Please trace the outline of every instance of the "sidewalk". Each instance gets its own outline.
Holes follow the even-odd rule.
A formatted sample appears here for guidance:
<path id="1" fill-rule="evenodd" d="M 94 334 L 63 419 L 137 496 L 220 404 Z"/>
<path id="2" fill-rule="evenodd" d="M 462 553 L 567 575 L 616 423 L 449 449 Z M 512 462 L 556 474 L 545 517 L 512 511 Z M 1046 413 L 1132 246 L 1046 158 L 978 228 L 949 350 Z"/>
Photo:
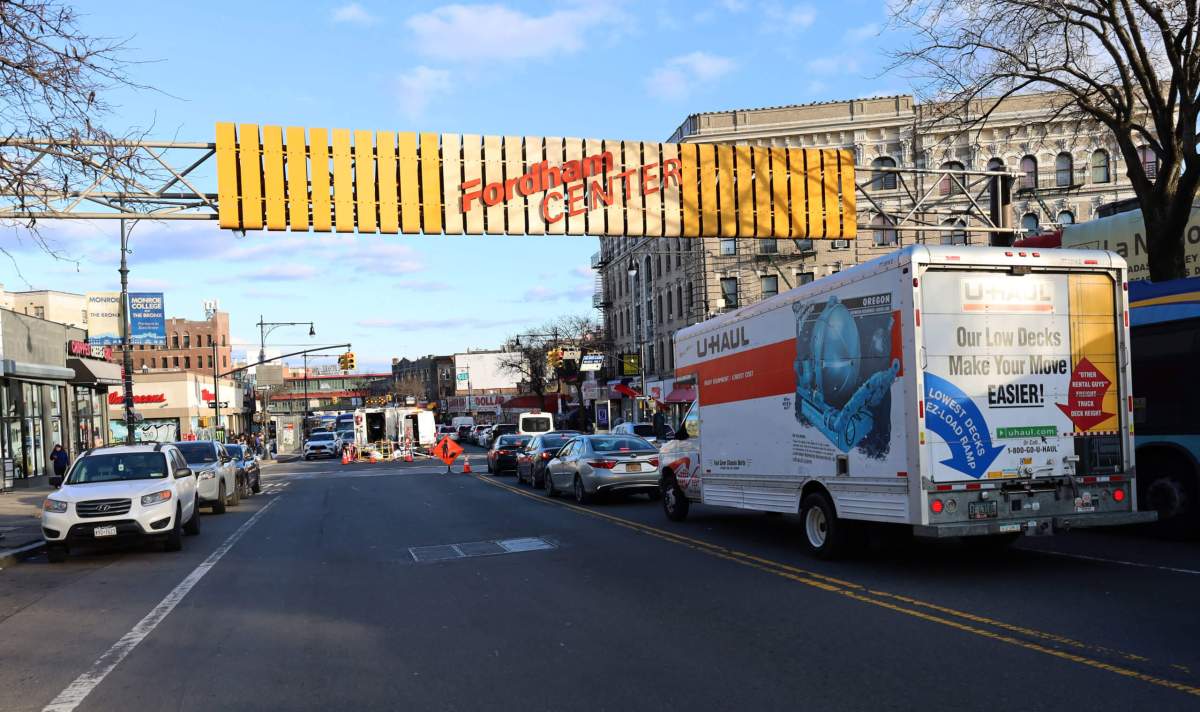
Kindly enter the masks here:
<path id="1" fill-rule="evenodd" d="M 47 487 L 21 490 L 0 494 L 0 567 L 10 566 L 19 558 L 40 547 L 43 541 L 40 529 L 40 520 L 41 506 L 44 499 L 54 489 Z"/>

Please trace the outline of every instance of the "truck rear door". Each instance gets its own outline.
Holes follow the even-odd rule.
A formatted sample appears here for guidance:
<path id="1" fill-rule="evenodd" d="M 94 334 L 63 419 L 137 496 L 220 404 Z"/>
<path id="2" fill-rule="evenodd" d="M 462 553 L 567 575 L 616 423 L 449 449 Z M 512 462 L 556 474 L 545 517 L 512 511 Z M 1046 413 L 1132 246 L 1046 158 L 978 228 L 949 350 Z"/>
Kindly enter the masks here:
<path id="1" fill-rule="evenodd" d="M 1078 467 L 1092 467 L 1091 475 L 1122 471 L 1128 441 L 1120 435 L 1122 424 L 1118 350 L 1118 272 L 1028 272 L 928 268 L 920 277 L 918 324 L 921 331 L 924 420 L 920 438 L 927 475 L 936 483 L 1086 474 Z"/>

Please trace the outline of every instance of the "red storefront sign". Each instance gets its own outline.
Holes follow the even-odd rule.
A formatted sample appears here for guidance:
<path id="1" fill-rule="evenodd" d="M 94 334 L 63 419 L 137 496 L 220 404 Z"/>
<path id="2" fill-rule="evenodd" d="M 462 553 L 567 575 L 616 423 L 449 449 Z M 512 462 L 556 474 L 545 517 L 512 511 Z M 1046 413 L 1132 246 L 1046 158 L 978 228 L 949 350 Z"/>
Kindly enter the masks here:
<path id="1" fill-rule="evenodd" d="M 160 394 L 134 395 L 133 398 L 135 404 L 166 403 L 166 394 L 158 393 Z M 114 391 L 108 393 L 108 403 L 111 405 L 121 405 L 124 401 L 122 392 Z"/>
<path id="2" fill-rule="evenodd" d="M 113 354 L 113 350 L 111 346 L 92 345 L 84 341 L 74 340 L 70 340 L 67 344 L 67 351 L 69 355 L 76 357 L 101 359 L 111 361 Z"/>

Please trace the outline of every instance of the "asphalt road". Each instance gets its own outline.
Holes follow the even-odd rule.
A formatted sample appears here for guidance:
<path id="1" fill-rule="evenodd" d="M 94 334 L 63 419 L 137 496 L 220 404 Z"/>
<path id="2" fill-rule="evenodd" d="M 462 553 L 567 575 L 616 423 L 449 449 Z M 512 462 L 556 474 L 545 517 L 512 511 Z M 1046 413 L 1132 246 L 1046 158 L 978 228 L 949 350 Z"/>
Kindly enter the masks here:
<path id="1" fill-rule="evenodd" d="M 79 709 L 342 709 L 499 710 L 924 709 L 1187 709 L 1200 709 L 1200 544 L 1155 541 L 1130 532 L 1088 533 L 1025 542 L 995 557 L 975 554 L 956 544 L 889 543 L 830 564 L 802 554 L 797 520 L 696 506 L 688 523 L 668 523 L 657 504 L 639 496 L 582 507 L 516 486 L 512 477 L 489 477 L 476 457 L 476 476 L 446 475 L 442 465 L 295 463 L 278 466 L 265 480 L 268 490 L 225 515 L 204 515 L 201 534 L 176 555 L 143 549 L 79 553 L 60 566 L 36 558 L 0 572 L 0 710 Z"/>

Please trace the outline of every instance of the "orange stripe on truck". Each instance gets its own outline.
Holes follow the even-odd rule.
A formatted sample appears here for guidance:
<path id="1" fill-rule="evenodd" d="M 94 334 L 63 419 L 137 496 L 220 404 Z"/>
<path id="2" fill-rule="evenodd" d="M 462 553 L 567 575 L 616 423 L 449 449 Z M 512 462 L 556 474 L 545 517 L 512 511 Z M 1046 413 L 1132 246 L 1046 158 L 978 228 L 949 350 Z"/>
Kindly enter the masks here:
<path id="1" fill-rule="evenodd" d="M 791 393 L 795 392 L 795 374 L 793 368 L 796 352 L 795 338 L 708 360 L 682 370 L 696 374 L 701 402 L 706 406 Z"/>

